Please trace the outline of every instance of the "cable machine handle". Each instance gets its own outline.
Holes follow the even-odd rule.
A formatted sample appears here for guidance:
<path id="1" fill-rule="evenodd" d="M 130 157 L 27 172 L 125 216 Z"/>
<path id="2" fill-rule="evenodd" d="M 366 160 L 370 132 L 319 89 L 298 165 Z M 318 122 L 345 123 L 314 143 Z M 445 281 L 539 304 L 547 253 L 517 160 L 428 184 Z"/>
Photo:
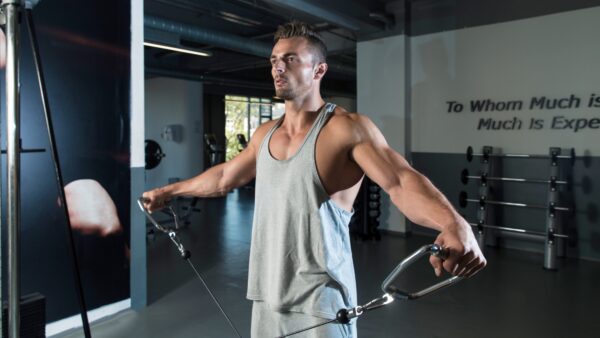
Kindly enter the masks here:
<path id="1" fill-rule="evenodd" d="M 410 292 L 396 288 L 393 284 L 406 269 L 407 267 L 411 265 L 422 257 L 429 254 L 445 259 L 448 253 L 437 244 L 430 244 L 421 247 L 421 248 L 399 263 L 397 267 L 392 271 L 384 281 L 382 285 L 383 292 L 397 299 L 410 300 L 422 297 L 426 295 L 459 282 L 464 277 L 454 276 L 431 286 L 415 292 Z"/>

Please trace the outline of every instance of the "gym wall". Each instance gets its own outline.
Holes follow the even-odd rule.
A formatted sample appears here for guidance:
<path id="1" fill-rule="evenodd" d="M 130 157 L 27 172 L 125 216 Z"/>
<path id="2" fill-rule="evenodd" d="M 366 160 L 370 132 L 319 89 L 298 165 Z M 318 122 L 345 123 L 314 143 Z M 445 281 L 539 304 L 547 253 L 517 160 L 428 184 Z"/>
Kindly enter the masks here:
<path id="1" fill-rule="evenodd" d="M 566 250 L 570 256 L 600 260 L 600 235 L 597 212 L 600 192 L 595 186 L 600 183 L 600 145 L 598 141 L 600 134 L 600 71 L 596 65 L 600 55 L 600 45 L 596 44 L 600 23 L 600 6 L 586 9 L 451 31 L 411 37 L 411 146 L 413 165 L 431 179 L 447 196 L 454 205 L 458 205 L 458 193 L 466 189 L 473 198 L 477 198 L 476 181 L 465 187 L 460 182 L 460 172 L 465 168 L 476 175 L 479 167 L 478 158 L 468 164 L 465 154 L 468 145 L 479 153 L 483 145 L 490 145 L 505 153 L 532 154 L 548 154 L 549 147 L 575 148 L 578 158 L 573 168 L 564 168 L 573 183 L 572 190 L 564 193 L 565 199 L 574 201 L 577 211 L 566 230 L 575 239 Z M 502 159 L 498 167 L 503 176 L 549 179 L 549 160 Z M 545 204 L 547 186 L 502 184 L 500 189 L 504 199 L 518 202 Z M 545 211 L 519 210 L 504 207 L 499 218 L 507 224 L 543 231 L 545 222 Z M 364 74 L 372 82 L 382 75 L 371 72 L 361 72 L 361 68 L 374 66 L 365 63 L 361 56 L 373 40 L 359 43 L 359 75 Z M 542 252 L 542 245 L 505 240 L 501 245 Z M 381 101 L 380 106 L 393 103 L 402 108 L 402 103 L 392 95 L 373 94 Z M 476 207 L 471 205 L 464 209 L 457 208 L 470 220 L 475 221 Z M 402 67 L 401 63 L 388 61 L 379 56 L 379 68 Z M 359 85 L 359 110 L 366 90 Z M 401 119 L 405 112 L 400 108 L 394 114 Z M 371 110 L 362 110 L 368 114 L 376 114 L 377 105 Z M 401 87 L 403 82 L 399 77 L 396 87 Z M 404 90 L 396 89 L 398 97 Z M 403 125 L 396 123 L 397 130 Z"/>
<path id="2" fill-rule="evenodd" d="M 343 97 L 339 96 L 333 96 L 329 97 L 325 97 L 324 99 L 325 101 L 333 103 L 345 109 L 350 112 L 354 112 L 357 111 L 356 102 L 356 100 L 352 98 Z"/>
<path id="3" fill-rule="evenodd" d="M 146 189 L 151 189 L 168 184 L 170 180 L 183 180 L 196 175 L 204 169 L 202 161 L 204 154 L 203 129 L 203 91 L 201 82 L 161 77 L 145 80 L 145 138 L 158 142 L 166 155 L 157 167 L 146 171 Z M 164 134 L 166 126 L 180 126 L 180 140 L 167 140 Z"/>
<path id="4" fill-rule="evenodd" d="M 145 138 L 157 141 L 166 155 L 157 167 L 145 171 L 145 191 L 165 185 L 174 180 L 185 180 L 198 174 L 204 170 L 203 111 L 203 86 L 201 82 L 161 77 L 145 80 Z M 147 236 L 147 301 L 151 303 L 193 277 L 190 273 L 189 266 L 180 263 L 181 258 L 166 235 L 159 233 L 153 236 Z M 181 126 L 180 140 L 166 140 L 163 134 L 164 128 L 169 125 L 177 125 Z M 201 232 L 201 225 L 183 229 L 181 236 L 185 241 L 186 247 L 191 244 L 188 238 L 193 233 Z M 154 215 L 158 220 L 169 219 L 166 215 L 159 212 Z M 195 247 L 191 246 L 190 251 Z"/>
<path id="5" fill-rule="evenodd" d="M 404 104 L 405 87 L 404 82 L 405 77 L 404 68 L 405 55 L 404 36 L 394 36 L 380 39 L 357 43 L 357 111 L 369 116 L 384 134 L 390 146 L 401 153 L 405 154 L 405 146 L 404 133 L 405 127 Z M 383 194 L 381 200 L 381 207 L 380 228 L 387 230 L 399 232 L 406 232 L 406 227 L 404 218 L 400 213 L 391 203 L 388 195 Z"/>
<path id="6" fill-rule="evenodd" d="M 600 70 L 595 65 L 600 57 L 600 46 L 595 43 L 600 26 L 600 7 L 588 9 L 417 37 L 412 38 L 412 102 L 414 120 L 412 152 L 429 152 L 463 153 L 469 145 L 478 149 L 484 145 L 499 145 L 507 153 L 545 154 L 552 144 L 566 148 L 574 147 L 581 156 L 587 150 L 591 156 L 600 156 L 600 145 L 597 141 L 600 121 L 594 122 L 600 113 Z M 554 107 L 554 99 L 566 99 L 558 104 L 564 108 Z M 594 107 L 587 106 L 591 99 Z M 575 123 L 569 124 L 570 119 L 576 119 Z M 446 141 L 452 136 L 452 142 Z"/>
<path id="7" fill-rule="evenodd" d="M 127 1 L 77 2 L 61 0 L 39 2 L 33 12 L 56 139 L 65 185 L 78 180 L 82 189 L 71 192 L 77 202 L 70 204 L 70 208 L 86 212 L 110 209 L 110 198 L 115 206 L 120 229 L 109 234 L 98 228 L 74 228 L 75 252 L 79 260 L 84 294 L 88 309 L 93 309 L 129 298 L 129 230 L 130 188 L 129 165 L 130 143 L 129 125 L 130 7 Z M 27 28 L 23 25 L 21 29 L 21 136 L 23 149 L 40 148 L 45 152 L 25 153 L 21 154 L 21 295 L 38 292 L 46 296 L 46 320 L 52 322 L 79 313 L 71 262 L 68 252 L 65 215 L 58 202 L 58 192 Z M 107 203 L 96 204 L 98 195 L 90 196 L 90 189 L 104 190 Z M 6 103 L 4 70 L 0 70 L 2 101 Z M 3 150 L 6 146 L 5 120 L 1 122 Z M 2 248 L 6 248 L 6 225 L 2 223 Z M 4 297 L 6 297 L 6 269 L 2 273 Z M 2 186 L 6 188 L 6 173 L 3 165 Z M 2 195 L 2 207 L 6 208 L 7 195 Z M 1 104 L 2 116 L 5 119 L 5 105 Z"/>

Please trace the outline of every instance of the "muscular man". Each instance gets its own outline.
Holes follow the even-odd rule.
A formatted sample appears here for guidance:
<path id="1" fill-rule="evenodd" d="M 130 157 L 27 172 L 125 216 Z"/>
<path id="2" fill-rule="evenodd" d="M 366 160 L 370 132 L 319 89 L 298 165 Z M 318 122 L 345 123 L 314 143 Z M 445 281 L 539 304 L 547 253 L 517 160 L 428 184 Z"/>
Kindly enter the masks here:
<path id="1" fill-rule="evenodd" d="M 436 257 L 430 260 L 436 274 L 440 275 L 443 269 L 455 275 L 471 276 L 484 267 L 486 263 L 469 226 L 431 182 L 412 168 L 402 156 L 389 147 L 380 131 L 367 117 L 324 102 L 320 94 L 320 84 L 327 71 L 326 47 L 315 31 L 305 24 L 294 22 L 279 27 L 270 59 L 276 94 L 285 101 L 285 114 L 280 119 L 266 123 L 259 127 L 245 150 L 229 162 L 216 166 L 193 178 L 147 192 L 147 209 L 154 210 L 162 207 L 167 200 L 179 195 L 206 197 L 219 196 L 256 178 L 255 208 L 250 257 L 247 297 L 253 301 L 252 337 L 273 337 L 333 318 L 338 309 L 357 306 L 355 280 L 347 226 L 352 214 L 352 206 L 365 173 L 389 194 L 394 205 L 412 221 L 440 232 L 435 242 L 448 249 L 451 255 L 443 262 Z M 356 326 L 352 325 L 327 325 L 305 333 L 304 337 L 356 337 Z"/>

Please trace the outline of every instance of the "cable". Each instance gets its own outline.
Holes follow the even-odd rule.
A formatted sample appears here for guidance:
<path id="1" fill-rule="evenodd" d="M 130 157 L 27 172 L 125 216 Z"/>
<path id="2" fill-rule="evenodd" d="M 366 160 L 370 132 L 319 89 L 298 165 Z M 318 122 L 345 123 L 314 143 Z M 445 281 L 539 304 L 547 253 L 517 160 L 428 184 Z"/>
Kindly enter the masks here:
<path id="1" fill-rule="evenodd" d="M 241 338 L 241 335 L 236 328 L 222 307 L 217 299 L 213 294 L 208 286 L 189 258 L 185 259 L 190 265 L 196 274 L 198 278 L 202 283 L 223 315 L 226 319 L 232 329 L 236 332 L 237 336 Z"/>
<path id="2" fill-rule="evenodd" d="M 140 208 L 156 229 L 168 235 L 171 240 L 177 248 L 181 255 L 181 257 L 187 261 L 192 269 L 207 291 L 214 302 L 217 306 L 229 325 L 236 333 L 237 337 L 242 338 L 241 334 L 239 332 L 222 307 L 220 303 L 202 277 L 190 259 L 191 254 L 190 251 L 185 249 L 179 238 L 174 230 L 168 229 L 160 225 L 142 204 L 146 201 L 142 196 L 137 201 Z M 178 216 L 171 206 L 166 206 L 172 214 L 176 224 L 176 229 L 178 229 Z"/>

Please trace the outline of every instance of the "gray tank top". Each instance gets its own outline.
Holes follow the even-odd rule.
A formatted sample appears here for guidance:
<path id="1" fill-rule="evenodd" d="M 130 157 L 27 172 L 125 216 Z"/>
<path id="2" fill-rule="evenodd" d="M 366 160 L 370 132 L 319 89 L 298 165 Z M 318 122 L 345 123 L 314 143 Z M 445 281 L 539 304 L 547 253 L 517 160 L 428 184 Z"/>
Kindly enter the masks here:
<path id="1" fill-rule="evenodd" d="M 255 206 L 250 254 L 247 299 L 265 302 L 272 310 L 300 312 L 333 320 L 338 309 L 356 306 L 356 285 L 349 237 L 348 226 L 352 213 L 339 207 L 330 199 L 323 186 L 317 171 L 315 160 L 315 146 L 318 135 L 335 108 L 335 104 L 327 103 L 322 109 L 296 154 L 285 160 L 277 160 L 270 153 L 269 144 L 274 131 L 281 125 L 283 118 L 277 122 L 265 137 L 259 149 L 256 174 Z"/>

